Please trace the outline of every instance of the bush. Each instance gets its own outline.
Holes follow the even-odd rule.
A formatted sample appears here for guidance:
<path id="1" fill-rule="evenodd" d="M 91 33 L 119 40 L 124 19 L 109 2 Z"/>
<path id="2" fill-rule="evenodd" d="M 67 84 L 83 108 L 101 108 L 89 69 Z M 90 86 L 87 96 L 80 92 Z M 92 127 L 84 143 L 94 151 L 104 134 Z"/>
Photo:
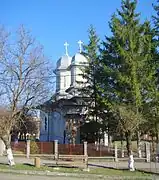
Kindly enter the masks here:
<path id="1" fill-rule="evenodd" d="M 33 154 L 39 154 L 40 150 L 39 152 L 39 148 L 36 142 L 34 141 L 30 141 L 30 153 Z"/>

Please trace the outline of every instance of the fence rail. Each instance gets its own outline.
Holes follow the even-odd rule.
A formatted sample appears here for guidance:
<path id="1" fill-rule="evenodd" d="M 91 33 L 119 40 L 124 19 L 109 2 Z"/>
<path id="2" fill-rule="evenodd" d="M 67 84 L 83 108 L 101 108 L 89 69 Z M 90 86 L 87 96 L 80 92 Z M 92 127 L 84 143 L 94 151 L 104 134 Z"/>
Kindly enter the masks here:
<path id="1" fill-rule="evenodd" d="M 20 153 L 26 153 L 26 142 L 11 142 L 11 146 L 13 151 L 14 152 L 22 154 Z"/>
<path id="2" fill-rule="evenodd" d="M 95 157 L 112 156 L 114 156 L 114 150 L 112 146 L 112 148 L 108 148 L 108 147 L 102 145 L 88 144 L 87 147 L 88 156 Z M 54 154 L 54 142 L 34 142 L 34 144 L 31 143 L 30 146 L 30 153 L 33 154 Z M 83 155 L 84 151 L 84 147 L 83 144 L 58 144 L 58 150 L 59 154 L 70 155 Z M 17 154 L 20 153 L 26 153 L 27 146 L 27 142 L 20 141 L 15 143 L 13 142 L 12 141 L 11 145 L 13 152 Z"/>
<path id="3" fill-rule="evenodd" d="M 14 154 L 27 154 L 27 157 L 30 155 L 38 154 L 43 155 L 55 155 L 55 142 L 36 142 L 30 141 L 30 143 L 29 143 L 20 141 L 15 143 L 12 142 L 11 144 L 13 151 Z M 102 145 L 96 144 L 89 144 L 88 142 L 87 147 L 87 153 L 88 157 L 99 157 L 104 158 L 111 157 L 117 160 L 117 158 L 124 158 L 122 157 L 128 158 L 127 152 L 125 148 L 122 150 L 120 146 L 118 147 L 114 145 L 115 146 L 110 147 Z M 57 144 L 58 152 L 59 155 L 83 155 L 84 153 L 84 145 L 82 144 Z M 145 159 L 149 156 L 146 155 L 146 147 L 144 146 L 142 146 L 141 151 L 142 157 L 139 157 L 143 159 L 144 157 Z M 133 151 L 134 158 L 138 158 L 138 154 L 137 150 L 135 151 Z M 28 153 L 30 154 L 28 156 L 27 152 Z M 28 146 L 29 144 L 29 148 Z"/>

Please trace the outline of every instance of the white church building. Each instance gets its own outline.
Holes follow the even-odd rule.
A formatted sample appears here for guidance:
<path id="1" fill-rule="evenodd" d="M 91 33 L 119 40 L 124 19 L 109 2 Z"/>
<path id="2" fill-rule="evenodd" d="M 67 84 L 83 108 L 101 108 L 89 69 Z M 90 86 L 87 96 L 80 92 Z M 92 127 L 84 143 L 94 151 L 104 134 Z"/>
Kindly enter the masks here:
<path id="1" fill-rule="evenodd" d="M 68 44 L 67 42 L 64 44 L 66 52 L 62 57 L 60 57 L 56 64 L 56 68 L 54 72 L 56 76 L 56 90 L 53 96 L 50 101 L 46 102 L 39 115 L 41 121 L 40 134 L 40 141 L 51 141 L 58 140 L 59 143 L 80 143 L 80 135 L 79 128 L 83 110 L 83 106 L 78 99 L 78 94 L 79 94 L 78 90 L 82 84 L 77 82 L 84 82 L 82 74 L 82 68 L 88 64 L 87 59 L 81 54 L 82 48 L 82 43 L 83 42 L 79 41 L 79 51 L 73 57 L 69 56 L 68 51 Z"/>

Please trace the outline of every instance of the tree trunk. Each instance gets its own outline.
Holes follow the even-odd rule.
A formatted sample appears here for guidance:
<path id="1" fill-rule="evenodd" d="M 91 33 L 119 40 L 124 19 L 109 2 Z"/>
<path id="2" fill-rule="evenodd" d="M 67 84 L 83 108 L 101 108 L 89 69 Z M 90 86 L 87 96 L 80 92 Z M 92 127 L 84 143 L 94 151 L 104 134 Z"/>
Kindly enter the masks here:
<path id="1" fill-rule="evenodd" d="M 109 130 L 108 128 L 108 151 L 110 151 L 112 142 L 111 137 Z"/>
<path id="2" fill-rule="evenodd" d="M 121 135 L 121 156 L 123 159 L 124 155 L 124 146 L 123 135 Z"/>
<path id="3" fill-rule="evenodd" d="M 131 138 L 131 133 L 129 132 L 127 132 L 125 133 L 126 141 L 127 153 L 129 157 L 132 153 L 132 144 L 131 140 L 132 136 Z"/>
<path id="4" fill-rule="evenodd" d="M 137 135 L 137 143 L 138 157 L 141 158 L 142 157 L 141 150 L 141 143 L 140 132 L 138 130 Z"/>
<path id="5" fill-rule="evenodd" d="M 6 148 L 4 142 L 3 143 L 2 139 L 0 139 L 0 156 L 3 156 L 4 152 Z"/>
<path id="6" fill-rule="evenodd" d="M 155 125 L 155 130 L 156 142 L 158 145 L 159 141 L 159 134 L 158 130 L 159 124 L 157 122 Z"/>
<path id="7" fill-rule="evenodd" d="M 127 132 L 125 133 L 126 141 L 127 151 L 129 158 L 128 163 L 128 167 L 130 171 L 135 171 L 134 164 L 134 160 L 132 152 L 132 144 L 131 139 L 132 141 L 132 136 L 131 132 Z"/>
<path id="8" fill-rule="evenodd" d="M 11 135 L 5 135 L 2 137 L 1 138 L 3 141 L 6 147 L 7 153 L 8 162 L 10 166 L 16 165 L 15 164 L 12 151 L 11 149 L 10 136 Z"/>
<path id="9" fill-rule="evenodd" d="M 159 133 L 157 131 L 156 133 L 156 144 L 158 144 L 159 142 Z"/>
<path id="10" fill-rule="evenodd" d="M 155 154 L 155 141 L 153 135 L 152 136 L 152 153 Z"/>

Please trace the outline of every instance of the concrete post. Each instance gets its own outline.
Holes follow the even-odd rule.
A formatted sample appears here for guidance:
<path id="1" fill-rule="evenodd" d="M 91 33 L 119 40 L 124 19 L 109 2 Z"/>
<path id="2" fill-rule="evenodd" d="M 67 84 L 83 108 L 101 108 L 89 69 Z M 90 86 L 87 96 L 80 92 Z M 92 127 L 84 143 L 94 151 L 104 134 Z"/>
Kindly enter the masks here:
<path id="1" fill-rule="evenodd" d="M 30 140 L 27 140 L 26 155 L 28 159 L 30 156 Z"/>
<path id="2" fill-rule="evenodd" d="M 84 159 L 86 167 L 87 169 L 88 167 L 88 155 L 87 146 L 87 142 L 84 142 L 84 155 L 85 161 Z"/>
<path id="3" fill-rule="evenodd" d="M 123 159 L 125 155 L 124 152 L 124 148 L 122 148 L 121 151 L 121 156 Z"/>
<path id="4" fill-rule="evenodd" d="M 58 162 L 58 140 L 55 140 L 54 143 L 54 147 L 55 159 L 57 165 Z"/>
<path id="5" fill-rule="evenodd" d="M 150 162 L 151 161 L 150 156 L 150 143 L 146 142 L 145 144 L 146 148 L 145 146 L 146 154 L 146 162 Z"/>
<path id="6" fill-rule="evenodd" d="M 104 135 L 104 146 L 108 146 L 108 134 L 105 130 Z"/>
<path id="7" fill-rule="evenodd" d="M 36 168 L 40 168 L 40 158 L 36 157 L 34 160 L 34 165 Z"/>
<path id="8" fill-rule="evenodd" d="M 117 144 L 115 142 L 115 162 L 118 162 L 118 153 Z"/>
<path id="9" fill-rule="evenodd" d="M 123 159 L 125 154 L 124 153 L 124 142 L 122 138 L 121 143 L 121 156 Z"/>
<path id="10" fill-rule="evenodd" d="M 139 143 L 138 148 L 138 157 L 141 158 L 142 158 L 141 145 L 141 143 Z"/>
<path id="11" fill-rule="evenodd" d="M 156 148 L 156 156 L 157 154 L 156 159 L 158 163 L 159 161 L 159 143 L 157 143 Z"/>

